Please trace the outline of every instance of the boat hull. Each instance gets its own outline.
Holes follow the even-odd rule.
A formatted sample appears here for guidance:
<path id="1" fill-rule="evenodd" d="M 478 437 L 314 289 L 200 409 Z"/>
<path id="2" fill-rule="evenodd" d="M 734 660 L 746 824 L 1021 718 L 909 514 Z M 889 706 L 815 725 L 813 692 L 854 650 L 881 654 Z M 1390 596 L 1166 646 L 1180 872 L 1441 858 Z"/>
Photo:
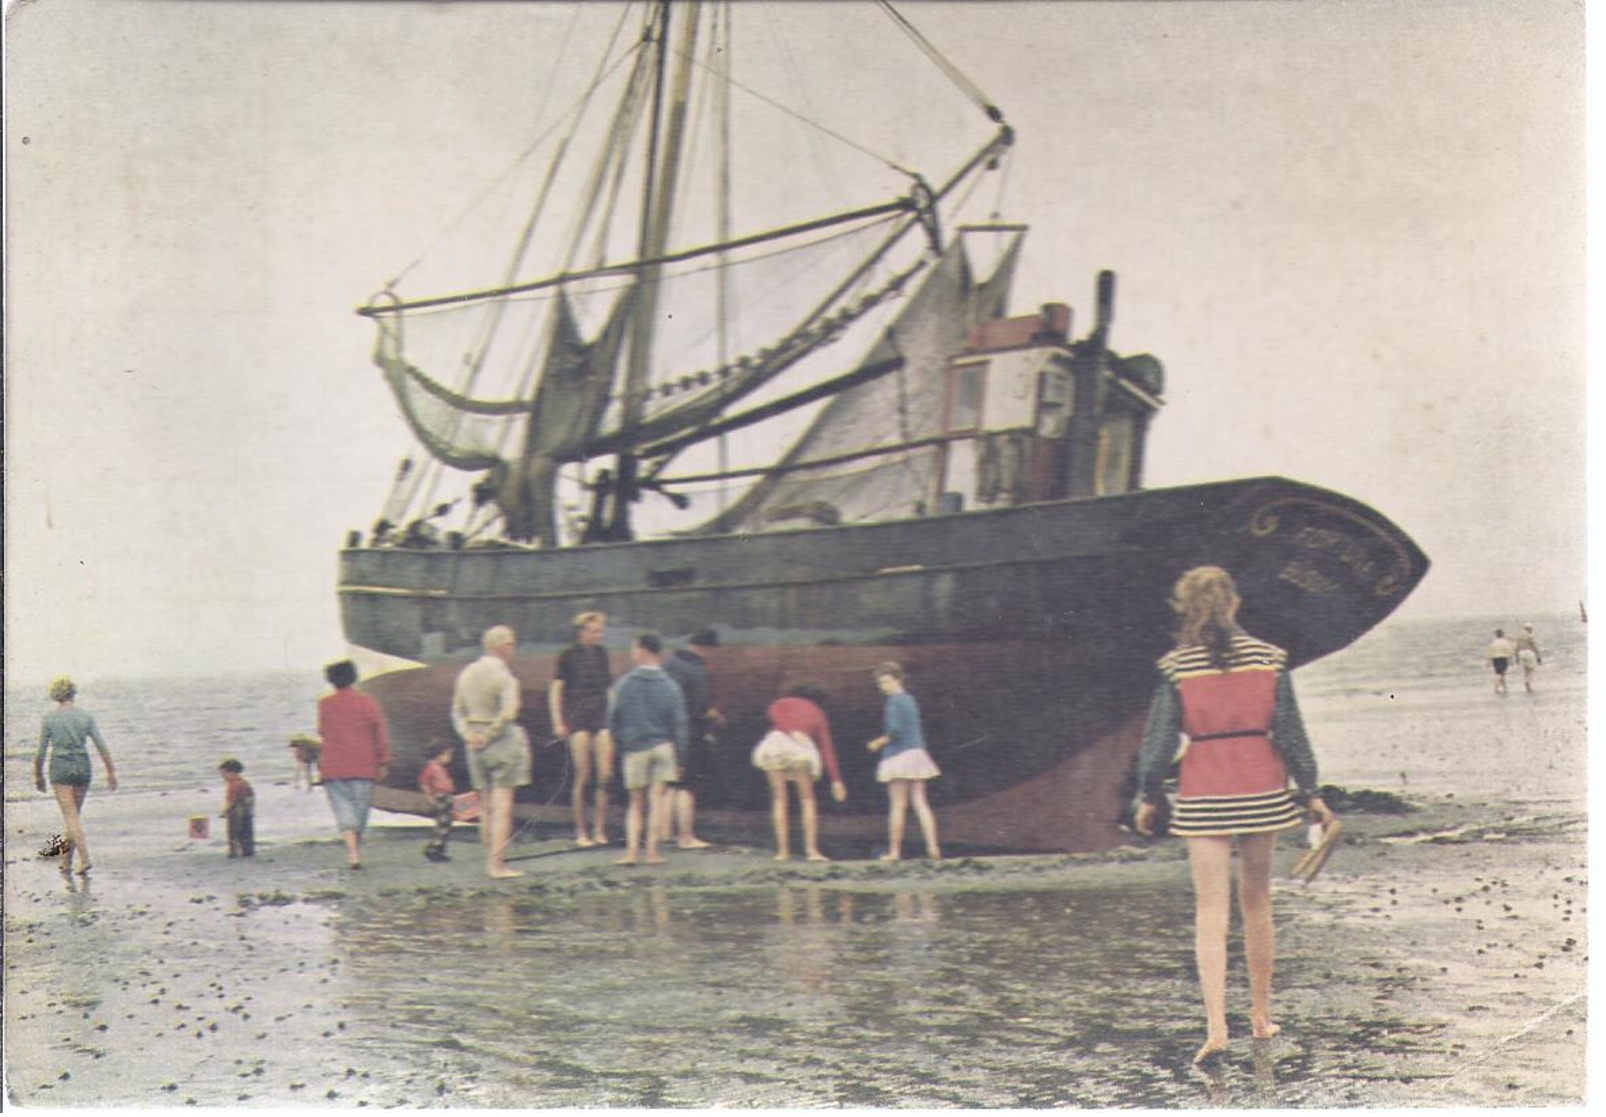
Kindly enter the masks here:
<path id="1" fill-rule="evenodd" d="M 424 664 L 374 677 L 363 684 L 386 708 L 397 752 L 392 791 L 378 802 L 393 809 L 417 809 L 411 790 L 429 740 L 452 738 L 447 711 L 452 681 L 491 624 L 512 624 L 521 639 L 514 667 L 524 691 L 522 722 L 538 745 L 551 739 L 545 692 L 557 653 L 570 640 L 572 615 L 586 608 L 606 611 L 616 674 L 628 669 L 627 646 L 635 633 L 652 629 L 674 644 L 699 628 L 715 627 L 723 644 L 710 656 L 716 702 L 728 718 L 698 804 L 701 819 L 760 838 L 768 831 L 768 786 L 747 755 L 765 730 L 764 708 L 787 686 L 807 683 L 824 693 L 851 798 L 847 804 L 822 803 L 822 832 L 870 839 L 880 831 L 885 807 L 864 742 L 880 733 L 881 698 L 870 669 L 887 658 L 903 662 L 943 776 L 930 787 L 948 842 L 995 849 L 1091 850 L 1123 840 L 1115 823 L 1154 679 L 1152 663 L 1171 643 L 1174 620 L 1166 600 L 1177 575 L 1196 564 L 1218 564 L 1232 571 L 1246 598 L 1240 620 L 1249 631 L 1288 648 L 1295 666 L 1344 647 L 1392 612 L 1423 576 L 1429 561 L 1404 533 L 1368 506 L 1330 491 L 1279 478 L 1261 478 L 868 525 L 541 550 L 419 550 L 356 548 L 341 553 L 341 613 L 352 644 Z M 536 748 L 536 782 L 521 799 L 557 821 L 567 818 L 567 756 L 561 745 Z"/>

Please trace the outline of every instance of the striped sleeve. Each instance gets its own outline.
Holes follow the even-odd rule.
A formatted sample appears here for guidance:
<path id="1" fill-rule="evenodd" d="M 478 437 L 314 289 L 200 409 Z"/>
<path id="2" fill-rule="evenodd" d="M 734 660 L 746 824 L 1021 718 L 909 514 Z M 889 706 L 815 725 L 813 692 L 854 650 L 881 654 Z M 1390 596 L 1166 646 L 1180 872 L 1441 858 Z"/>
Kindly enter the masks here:
<path id="1" fill-rule="evenodd" d="M 1300 791 L 1307 794 L 1315 792 L 1319 787 L 1317 765 L 1294 693 L 1290 675 L 1285 671 L 1278 674 L 1273 729 L 1273 742 Z"/>

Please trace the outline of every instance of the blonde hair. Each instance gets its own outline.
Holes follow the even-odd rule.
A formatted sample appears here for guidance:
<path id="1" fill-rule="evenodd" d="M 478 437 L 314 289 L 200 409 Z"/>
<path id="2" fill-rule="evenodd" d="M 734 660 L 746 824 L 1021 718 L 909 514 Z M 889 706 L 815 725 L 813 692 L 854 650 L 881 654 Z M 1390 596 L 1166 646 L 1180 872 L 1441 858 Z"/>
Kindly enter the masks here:
<path id="1" fill-rule="evenodd" d="M 1223 668 L 1233 635 L 1237 630 L 1236 615 L 1242 601 L 1233 579 L 1225 569 L 1215 566 L 1199 566 L 1184 572 L 1173 587 L 1172 606 L 1181 618 L 1177 641 L 1179 647 L 1202 645 L 1208 649 L 1212 663 Z"/>
<path id="2" fill-rule="evenodd" d="M 486 630 L 482 639 L 483 651 L 492 652 L 501 647 L 516 642 L 515 632 L 507 625 L 496 625 Z"/>
<path id="3" fill-rule="evenodd" d="M 76 687 L 71 678 L 62 674 L 51 681 L 48 688 L 49 697 L 54 701 L 61 702 L 73 699 L 76 693 Z"/>
<path id="4" fill-rule="evenodd" d="M 573 627 L 577 630 L 582 629 L 593 623 L 605 623 L 607 618 L 604 612 L 592 610 L 579 612 L 573 619 Z"/>
<path id="5" fill-rule="evenodd" d="M 894 661 L 886 661 L 876 666 L 873 670 L 873 678 L 891 677 L 902 682 L 905 676 L 901 664 Z"/>

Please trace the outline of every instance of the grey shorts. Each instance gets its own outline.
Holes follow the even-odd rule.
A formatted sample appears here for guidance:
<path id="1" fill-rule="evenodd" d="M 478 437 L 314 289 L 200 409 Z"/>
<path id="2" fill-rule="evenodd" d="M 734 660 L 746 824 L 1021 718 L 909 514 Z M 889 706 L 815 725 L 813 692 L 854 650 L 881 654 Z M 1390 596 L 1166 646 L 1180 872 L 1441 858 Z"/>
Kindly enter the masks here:
<path id="1" fill-rule="evenodd" d="M 331 779 L 324 781 L 323 785 L 340 831 L 354 831 L 360 835 L 364 832 L 371 806 L 374 781 L 362 779 Z"/>
<path id="2" fill-rule="evenodd" d="M 471 786 L 476 790 L 483 791 L 492 788 L 517 788 L 530 784 L 532 776 L 531 754 L 527 734 L 521 726 L 513 725 L 504 730 L 500 736 L 482 749 L 466 748 L 466 754 Z"/>
<path id="3" fill-rule="evenodd" d="M 623 762 L 623 778 L 626 789 L 632 791 L 646 789 L 653 783 L 674 781 L 678 771 L 674 743 L 662 742 L 647 749 L 626 753 Z"/>

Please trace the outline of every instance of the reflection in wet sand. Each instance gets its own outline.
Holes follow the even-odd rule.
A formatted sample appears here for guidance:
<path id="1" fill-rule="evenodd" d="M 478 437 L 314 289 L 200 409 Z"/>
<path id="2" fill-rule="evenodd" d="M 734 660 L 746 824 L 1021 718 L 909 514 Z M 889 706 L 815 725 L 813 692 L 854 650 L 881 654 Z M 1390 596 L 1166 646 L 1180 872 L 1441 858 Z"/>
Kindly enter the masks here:
<path id="1" fill-rule="evenodd" d="M 350 904 L 333 926 L 347 996 L 403 1059 L 450 1056 L 458 1102 L 617 1105 L 943 1105 L 1158 1104 L 1183 1100 L 1182 1082 L 1156 1084 L 1152 1059 L 1174 1059 L 1187 1048 L 1194 1010 L 1186 981 L 1178 981 L 1185 942 L 1158 952 L 1129 950 L 1127 918 L 1176 905 L 1168 893 L 1058 891 L 945 893 L 934 889 L 858 890 L 811 883 L 734 891 L 676 892 L 657 886 L 553 900 L 492 895 L 409 897 L 407 904 Z M 1134 1021 L 1174 1020 L 1177 1031 L 1134 1043 Z M 1105 1089 L 1083 1093 L 1076 1085 L 1091 1060 Z M 515 1080 L 531 1093 L 510 1093 Z"/>

